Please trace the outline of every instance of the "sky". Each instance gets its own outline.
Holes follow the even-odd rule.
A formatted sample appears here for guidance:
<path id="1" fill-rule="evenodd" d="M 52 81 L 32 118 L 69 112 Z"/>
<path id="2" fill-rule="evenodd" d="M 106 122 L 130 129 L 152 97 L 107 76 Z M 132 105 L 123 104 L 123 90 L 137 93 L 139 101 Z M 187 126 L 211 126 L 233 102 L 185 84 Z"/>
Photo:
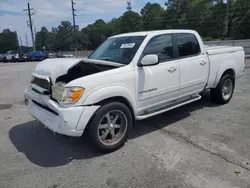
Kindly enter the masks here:
<path id="1" fill-rule="evenodd" d="M 23 9 L 27 9 L 27 4 L 29 1 L 31 8 L 35 9 L 34 10 L 34 16 L 32 16 L 32 20 L 35 27 L 38 32 L 42 26 L 46 26 L 49 30 L 53 27 L 57 27 L 61 21 L 68 21 L 72 22 L 71 0 L 0 0 L 0 31 L 6 28 L 17 32 L 19 38 L 21 37 L 22 41 L 22 45 L 26 43 L 25 38 L 25 34 L 27 33 L 29 46 L 31 43 L 31 37 L 30 30 L 27 25 L 28 15 Z M 85 27 L 89 24 L 94 23 L 98 19 L 102 19 L 105 21 L 109 21 L 113 18 L 121 16 L 126 10 L 126 0 L 74 0 L 75 4 L 76 14 L 76 24 L 81 28 Z M 141 8 L 145 5 L 147 1 L 143 0 L 131 0 L 132 6 L 132 11 L 140 12 Z M 165 0 L 148 0 L 152 3 L 155 2 L 163 5 Z"/>

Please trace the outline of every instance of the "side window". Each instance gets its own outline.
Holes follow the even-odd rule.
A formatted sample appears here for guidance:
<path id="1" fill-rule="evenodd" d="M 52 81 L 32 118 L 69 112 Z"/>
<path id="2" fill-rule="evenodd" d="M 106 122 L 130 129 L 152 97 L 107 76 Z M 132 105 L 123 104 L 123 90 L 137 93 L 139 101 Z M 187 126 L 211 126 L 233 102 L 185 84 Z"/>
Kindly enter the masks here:
<path id="1" fill-rule="evenodd" d="M 184 34 L 175 34 L 175 38 L 176 40 L 177 46 L 179 57 L 182 57 L 196 55 L 200 53 L 200 47 L 197 38 L 192 34 L 186 34 L 182 33 Z"/>
<path id="2" fill-rule="evenodd" d="M 174 57 L 173 54 L 173 49 L 172 36 L 168 34 L 164 34 L 166 35 L 161 35 L 153 37 L 148 43 L 145 48 L 143 54 L 143 56 L 150 54 L 154 54 L 158 55 L 159 61 L 159 62 L 163 62 Z"/>

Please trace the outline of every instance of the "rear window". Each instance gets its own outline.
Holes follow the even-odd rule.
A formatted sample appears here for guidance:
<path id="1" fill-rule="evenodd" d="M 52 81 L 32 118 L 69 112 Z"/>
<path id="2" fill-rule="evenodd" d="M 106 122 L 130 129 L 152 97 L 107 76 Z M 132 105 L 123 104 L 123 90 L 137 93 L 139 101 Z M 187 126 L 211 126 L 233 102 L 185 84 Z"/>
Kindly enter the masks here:
<path id="1" fill-rule="evenodd" d="M 192 34 L 188 34 L 182 33 L 184 34 L 175 34 L 175 37 L 178 49 L 178 55 L 179 57 L 183 57 L 197 55 L 201 52 L 200 49 L 200 47 L 197 38 Z"/>

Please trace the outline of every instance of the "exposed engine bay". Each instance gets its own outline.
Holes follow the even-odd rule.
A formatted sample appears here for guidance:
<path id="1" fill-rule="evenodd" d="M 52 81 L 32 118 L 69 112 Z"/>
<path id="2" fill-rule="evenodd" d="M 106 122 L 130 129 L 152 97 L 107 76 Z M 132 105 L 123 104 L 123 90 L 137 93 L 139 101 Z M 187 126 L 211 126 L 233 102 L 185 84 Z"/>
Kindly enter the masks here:
<path id="1" fill-rule="evenodd" d="M 81 77 L 86 76 L 97 73 L 113 69 L 119 67 L 108 65 L 97 64 L 91 63 L 86 63 L 82 61 L 74 66 L 68 70 L 67 74 L 60 76 L 56 79 L 56 83 L 59 82 L 68 83 L 71 81 Z"/>

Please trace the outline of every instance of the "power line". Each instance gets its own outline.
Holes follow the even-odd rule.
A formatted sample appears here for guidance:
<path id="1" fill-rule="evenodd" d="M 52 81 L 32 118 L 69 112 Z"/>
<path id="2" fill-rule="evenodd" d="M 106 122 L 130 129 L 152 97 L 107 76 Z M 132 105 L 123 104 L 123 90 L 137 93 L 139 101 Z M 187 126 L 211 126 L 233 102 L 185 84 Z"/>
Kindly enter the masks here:
<path id="1" fill-rule="evenodd" d="M 31 8 L 30 9 L 30 5 L 31 4 L 27 3 L 28 7 L 28 9 L 24 9 L 23 11 L 28 11 L 29 21 L 29 26 L 31 31 L 32 43 L 34 52 L 36 49 L 35 50 L 35 45 L 33 31 L 32 23 L 31 16 L 31 12 L 30 11 L 35 9 Z"/>
<path id="2" fill-rule="evenodd" d="M 67 33 L 64 33 L 64 35 L 61 39 L 57 40 L 57 42 L 50 46 L 48 47 L 51 48 L 52 48 L 60 46 L 61 44 L 65 44 L 65 41 L 68 40 L 70 39 L 70 37 L 67 36 L 70 36 L 72 34 L 72 30 L 71 26 L 69 26 L 63 31 Z M 65 36 L 66 37 L 68 37 L 67 39 L 65 40 Z"/>

